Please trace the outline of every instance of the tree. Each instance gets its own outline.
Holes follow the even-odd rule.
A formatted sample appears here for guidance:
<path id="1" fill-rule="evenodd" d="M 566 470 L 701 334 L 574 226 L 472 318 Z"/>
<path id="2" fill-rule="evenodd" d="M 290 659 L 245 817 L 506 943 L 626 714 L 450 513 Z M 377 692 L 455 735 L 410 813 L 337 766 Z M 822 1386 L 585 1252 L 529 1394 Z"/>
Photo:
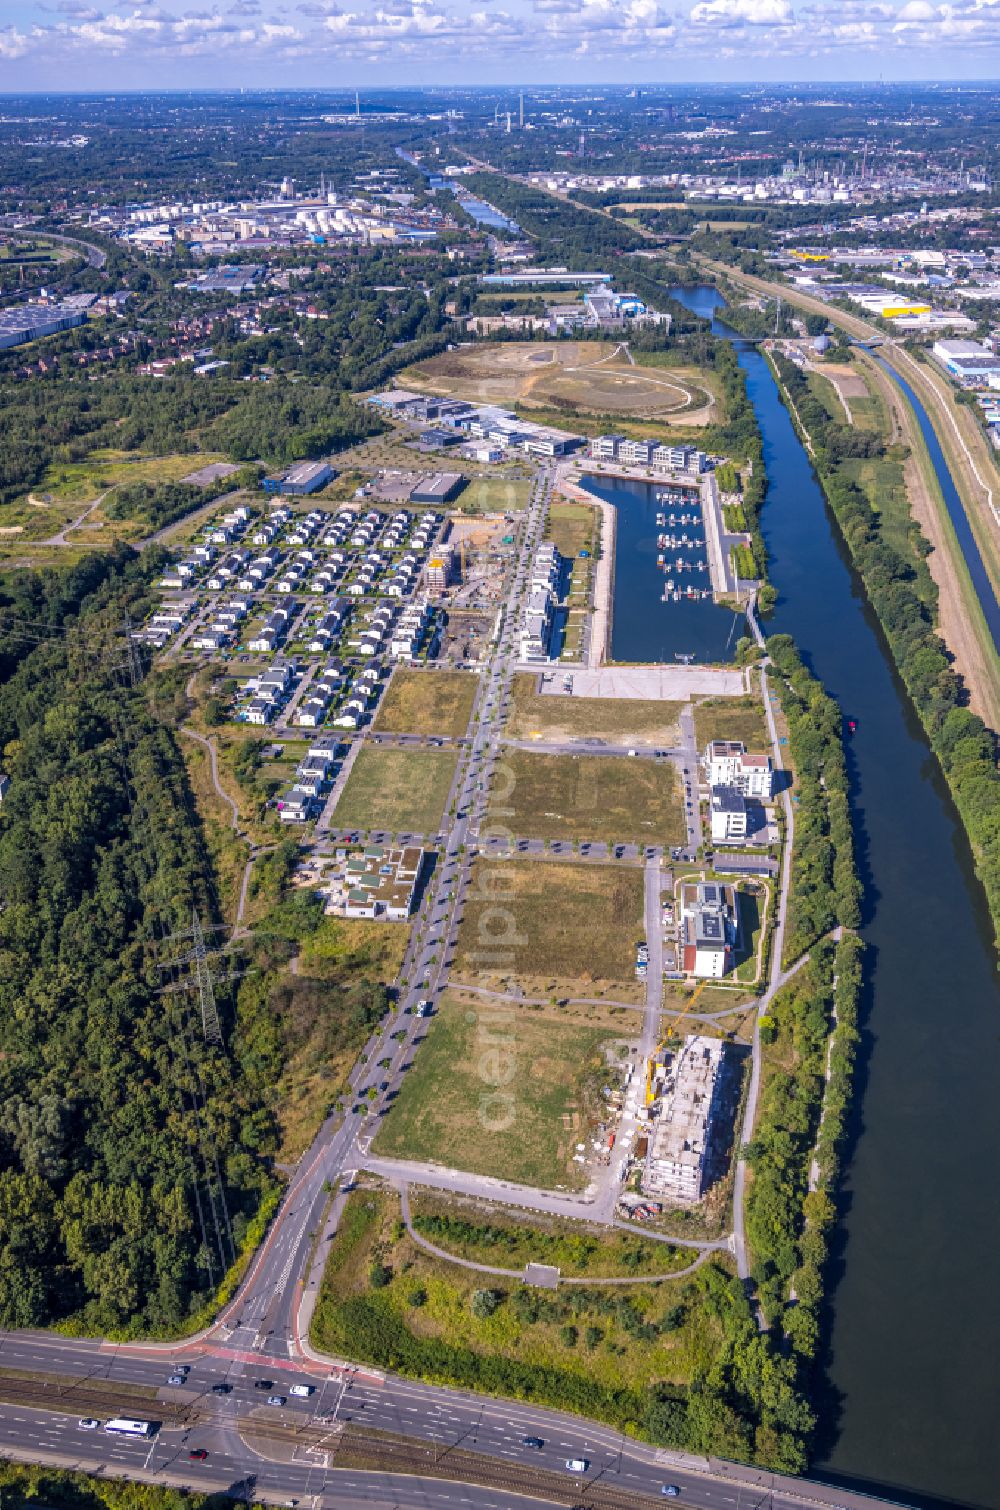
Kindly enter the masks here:
<path id="1" fill-rule="evenodd" d="M 497 1311 L 505 1297 L 504 1292 L 493 1289 L 476 1289 L 472 1295 L 470 1305 L 472 1314 L 480 1319 L 486 1319 L 492 1316 Z"/>

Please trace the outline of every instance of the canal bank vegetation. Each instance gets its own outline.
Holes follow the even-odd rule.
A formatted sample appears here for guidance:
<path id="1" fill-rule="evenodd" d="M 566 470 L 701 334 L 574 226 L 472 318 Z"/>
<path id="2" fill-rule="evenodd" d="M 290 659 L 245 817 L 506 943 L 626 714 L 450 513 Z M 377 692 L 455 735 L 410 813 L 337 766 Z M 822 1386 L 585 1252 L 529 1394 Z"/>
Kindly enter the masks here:
<path id="1" fill-rule="evenodd" d="M 761 1310 L 770 1325 L 782 1331 L 807 1376 L 818 1350 L 828 1244 L 837 1213 L 836 1194 L 853 1083 L 863 945 L 855 934 L 846 934 L 838 943 L 825 938 L 771 1004 L 759 1030 L 767 1049 L 759 1119 L 747 1156 L 753 1175 L 747 1192 L 746 1226 L 753 1259 L 752 1273 Z"/>
<path id="2" fill-rule="evenodd" d="M 996 933 L 1000 936 L 1000 778 L 997 735 L 966 706 L 963 683 L 953 670 L 946 647 L 936 631 L 936 610 L 919 596 L 916 570 L 884 536 L 881 518 L 864 491 L 840 470 L 842 451 L 839 433 L 847 427 L 835 424 L 809 390 L 806 380 L 792 363 L 775 354 L 774 361 L 782 393 L 788 398 L 794 417 L 811 438 L 817 473 L 890 647 L 895 662 L 945 774 L 971 844 L 976 870 L 985 891 Z"/>
<path id="3" fill-rule="evenodd" d="M 545 1291 L 504 1276 L 478 1273 L 425 1252 L 406 1231 L 396 1193 L 376 1188 L 352 1191 L 332 1244 L 312 1328 L 312 1343 L 328 1352 L 361 1360 L 434 1383 L 533 1402 L 608 1422 L 636 1437 L 693 1452 L 718 1455 L 789 1471 L 802 1470 L 813 1418 L 800 1387 L 800 1364 L 758 1329 L 749 1301 L 725 1258 L 712 1258 L 689 1273 L 621 1288 L 593 1283 Z M 537 1254 L 543 1261 L 552 1255 L 543 1241 Z"/>
<path id="4" fill-rule="evenodd" d="M 846 765 L 841 734 L 842 716 L 838 706 L 806 668 L 790 636 L 777 634 L 768 638 L 767 647 L 775 674 L 771 676 L 778 690 L 789 733 L 789 747 L 796 774 L 795 829 L 785 962 L 791 962 L 836 927 L 855 928 L 860 924 L 861 885 L 855 868 Z"/>
<path id="5" fill-rule="evenodd" d="M 742 493 L 743 526 L 749 534 L 753 561 L 751 574 L 763 583 L 758 593 L 758 606 L 763 613 L 773 607 L 774 593 L 767 581 L 767 557 L 759 520 L 767 486 L 760 432 L 747 389 L 745 377 L 732 344 L 724 340 L 714 340 L 713 345 L 713 367 L 722 393 L 727 420 L 725 424 L 706 428 L 701 443 L 708 449 L 745 460 L 738 470 Z"/>

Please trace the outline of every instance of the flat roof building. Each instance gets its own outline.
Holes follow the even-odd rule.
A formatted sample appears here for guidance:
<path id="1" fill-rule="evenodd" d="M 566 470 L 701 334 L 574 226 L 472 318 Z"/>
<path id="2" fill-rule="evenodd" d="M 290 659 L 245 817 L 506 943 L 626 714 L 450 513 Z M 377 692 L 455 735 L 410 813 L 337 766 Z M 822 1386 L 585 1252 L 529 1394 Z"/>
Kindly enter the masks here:
<path id="1" fill-rule="evenodd" d="M 736 893 L 732 886 L 716 882 L 700 882 L 693 885 L 685 884 L 682 888 L 682 916 L 683 966 L 685 973 L 701 978 L 721 978 L 732 968 L 734 952 L 739 940 L 739 917 Z"/>
<path id="2" fill-rule="evenodd" d="M 347 859 L 344 877 L 347 893 L 344 909 L 348 917 L 372 917 L 383 916 L 392 921 L 404 921 L 411 915 L 425 861 L 425 851 L 416 845 L 395 849 L 374 845 Z"/>
<path id="3" fill-rule="evenodd" d="M 716 786 L 711 789 L 711 836 L 713 843 L 738 843 L 745 840 L 748 832 L 746 799 L 739 789 L 728 786 Z"/>
<path id="4" fill-rule="evenodd" d="M 742 742 L 715 740 L 706 745 L 704 761 L 709 787 L 734 787 L 746 797 L 760 801 L 769 801 L 773 795 L 774 775 L 771 759 L 766 755 L 748 753 Z"/>
<path id="5" fill-rule="evenodd" d="M 305 461 L 295 464 L 280 475 L 265 478 L 262 485 L 265 492 L 294 496 L 305 496 L 317 490 L 335 478 L 336 474 L 326 461 Z"/>
<path id="6" fill-rule="evenodd" d="M 433 505 L 440 505 L 454 498 L 465 487 L 466 478 L 461 473 L 438 473 L 422 476 L 409 492 L 409 501 L 413 503 L 421 503 Z"/>

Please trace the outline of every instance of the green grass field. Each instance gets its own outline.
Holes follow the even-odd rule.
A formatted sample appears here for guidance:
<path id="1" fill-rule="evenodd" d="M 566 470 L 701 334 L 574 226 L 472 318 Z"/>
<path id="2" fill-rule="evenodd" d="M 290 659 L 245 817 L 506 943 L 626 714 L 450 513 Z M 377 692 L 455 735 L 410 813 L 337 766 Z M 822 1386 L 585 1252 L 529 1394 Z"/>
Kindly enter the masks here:
<path id="1" fill-rule="evenodd" d="M 731 1283 L 728 1260 L 713 1261 L 686 1278 L 632 1286 L 538 1291 L 513 1280 L 468 1270 L 422 1251 L 402 1226 L 398 1195 L 381 1188 L 361 1188 L 351 1193 L 330 1249 L 312 1329 L 313 1344 L 331 1353 L 354 1357 L 416 1377 L 431 1378 L 499 1396 L 527 1399 L 613 1422 L 625 1429 L 643 1417 L 645 1389 L 662 1381 L 684 1387 L 698 1372 L 707 1372 L 720 1352 L 723 1334 L 719 1308 Z M 475 1297 L 482 1290 L 490 1290 L 490 1305 L 476 1304 Z"/>
<path id="2" fill-rule="evenodd" d="M 465 514 L 483 514 L 520 512 L 526 507 L 530 483 L 525 479 L 489 476 L 471 479 L 456 501 L 458 511 Z"/>
<path id="3" fill-rule="evenodd" d="M 406 750 L 366 747 L 358 755 L 335 811 L 335 822 L 338 827 L 429 834 L 438 832 L 458 758 L 452 752 L 435 750 Z"/>
<path id="4" fill-rule="evenodd" d="M 685 834 L 682 803 L 676 771 L 668 763 L 597 755 L 551 755 L 513 749 L 504 757 L 512 786 L 507 804 L 513 811 L 508 821 L 515 835 L 552 839 L 581 839 L 610 842 L 627 841 L 674 844 L 683 841 Z"/>
<path id="5" fill-rule="evenodd" d="M 381 1156 L 423 1160 L 544 1188 L 580 1188 L 587 1182 L 582 1166 L 571 1161 L 575 1148 L 600 1115 L 599 1092 L 609 1073 L 608 1047 L 616 1063 L 615 1038 L 605 1030 L 567 1024 L 555 1014 L 542 1015 L 505 1003 L 483 1002 L 478 1009 L 463 1006 L 445 996 L 373 1146 Z"/>
<path id="6" fill-rule="evenodd" d="M 638 868 L 524 860 L 508 863 L 479 858 L 459 929 L 455 973 L 473 979 L 484 976 L 539 982 L 549 996 L 595 996 L 600 988 L 635 986 L 634 945 L 644 937 L 643 876 Z M 509 918 L 508 939 L 497 942 L 497 897 Z M 543 995 L 542 988 L 527 993 Z"/>
<path id="7" fill-rule="evenodd" d="M 380 731 L 460 737 L 466 735 L 478 684 L 478 677 L 472 673 L 443 671 L 422 672 L 404 668 L 396 668 L 373 727 Z"/>

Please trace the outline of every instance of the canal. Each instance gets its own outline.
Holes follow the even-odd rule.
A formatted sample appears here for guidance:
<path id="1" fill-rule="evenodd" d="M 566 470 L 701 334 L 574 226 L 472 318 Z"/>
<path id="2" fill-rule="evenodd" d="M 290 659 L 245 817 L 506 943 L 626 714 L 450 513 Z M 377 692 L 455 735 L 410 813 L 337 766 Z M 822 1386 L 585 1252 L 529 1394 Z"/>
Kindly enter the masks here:
<path id="1" fill-rule="evenodd" d="M 1000 1290 L 992 1270 L 1000 1245 L 997 1175 L 1000 1154 L 1000 1021 L 992 933 L 963 830 L 935 760 L 907 698 L 762 353 L 735 341 L 762 434 L 769 486 L 761 521 L 778 599 L 767 632 L 787 632 L 858 730 L 847 748 L 858 849 L 866 893 L 863 935 L 868 948 L 863 1044 L 830 1295 L 821 1430 L 813 1473 L 921 1502 L 1000 1507 L 997 1449 L 1000 1396 Z M 712 317 L 722 300 L 711 287 L 670 291 L 696 313 Z"/>
<path id="2" fill-rule="evenodd" d="M 996 650 L 1000 654 L 1000 607 L 965 510 L 944 456 L 941 445 L 923 405 L 908 382 L 886 360 L 876 356 L 878 363 L 903 393 L 913 409 L 939 481 L 947 510 L 955 531 Z"/>

